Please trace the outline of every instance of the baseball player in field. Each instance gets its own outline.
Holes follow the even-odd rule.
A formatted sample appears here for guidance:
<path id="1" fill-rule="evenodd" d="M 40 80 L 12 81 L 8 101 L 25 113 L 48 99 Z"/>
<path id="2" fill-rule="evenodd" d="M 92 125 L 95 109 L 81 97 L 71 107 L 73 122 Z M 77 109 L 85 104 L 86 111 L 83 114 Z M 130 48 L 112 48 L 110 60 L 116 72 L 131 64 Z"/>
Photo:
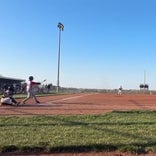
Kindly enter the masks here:
<path id="1" fill-rule="evenodd" d="M 118 95 L 121 95 L 122 93 L 122 91 L 123 89 L 121 85 L 118 90 Z"/>
<path id="2" fill-rule="evenodd" d="M 37 96 L 36 98 L 34 87 L 37 85 L 40 85 L 42 83 L 38 82 L 34 82 L 34 80 L 33 82 L 34 78 L 35 77 L 31 76 L 30 75 L 29 80 L 27 83 L 26 89 L 27 93 L 27 97 L 21 102 L 21 104 L 25 104 L 25 102 L 31 98 L 32 97 L 33 97 L 36 103 L 41 103 L 37 100 Z"/>
<path id="3" fill-rule="evenodd" d="M 12 87 L 8 87 L 8 88 L 3 94 L 1 98 L 1 104 L 4 105 L 2 104 L 13 105 L 18 106 L 19 102 L 16 101 L 13 96 L 13 91 Z"/>

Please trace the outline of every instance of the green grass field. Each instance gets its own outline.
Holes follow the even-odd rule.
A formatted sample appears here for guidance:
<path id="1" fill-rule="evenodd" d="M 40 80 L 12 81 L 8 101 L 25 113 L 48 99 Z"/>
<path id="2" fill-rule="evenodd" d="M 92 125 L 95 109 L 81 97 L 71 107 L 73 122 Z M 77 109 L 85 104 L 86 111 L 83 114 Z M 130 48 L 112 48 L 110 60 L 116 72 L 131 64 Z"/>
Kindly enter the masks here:
<path id="1" fill-rule="evenodd" d="M 140 153 L 149 152 L 156 152 L 156 111 L 130 111 L 128 112 L 114 112 L 101 115 L 86 115 L 64 116 L 43 116 L 21 117 L 10 117 L 0 116 L 0 153 L 7 152 L 63 152 L 98 151 L 116 151 Z"/>

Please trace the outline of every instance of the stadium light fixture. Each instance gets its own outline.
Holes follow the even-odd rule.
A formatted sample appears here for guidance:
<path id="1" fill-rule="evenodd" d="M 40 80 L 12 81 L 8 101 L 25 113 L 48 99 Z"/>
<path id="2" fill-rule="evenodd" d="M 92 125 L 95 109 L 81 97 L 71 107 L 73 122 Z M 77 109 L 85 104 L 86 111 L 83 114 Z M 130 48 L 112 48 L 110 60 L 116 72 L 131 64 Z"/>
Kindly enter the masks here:
<path id="1" fill-rule="evenodd" d="M 58 67 L 57 80 L 57 90 L 55 91 L 59 92 L 59 88 L 60 74 L 60 54 L 61 40 L 61 31 L 64 31 L 64 26 L 60 21 L 57 26 L 58 26 L 59 30 L 59 42 L 58 55 Z"/>

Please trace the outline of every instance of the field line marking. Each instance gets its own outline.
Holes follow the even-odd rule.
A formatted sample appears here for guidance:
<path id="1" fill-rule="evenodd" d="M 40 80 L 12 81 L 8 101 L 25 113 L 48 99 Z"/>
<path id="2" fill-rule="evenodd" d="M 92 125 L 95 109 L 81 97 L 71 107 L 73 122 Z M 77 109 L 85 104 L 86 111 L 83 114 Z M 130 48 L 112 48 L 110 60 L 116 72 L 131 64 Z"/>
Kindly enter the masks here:
<path id="1" fill-rule="evenodd" d="M 57 99 L 57 100 L 50 101 L 50 103 L 52 102 L 53 103 L 53 102 L 61 102 L 61 101 L 72 100 L 72 99 L 77 99 L 82 97 L 90 95 L 95 94 L 95 93 L 83 94 L 83 95 L 76 95 L 76 96 L 73 96 L 71 95 L 71 97 L 63 98 L 62 99 Z M 49 103 L 49 102 L 46 102 Z M 97 94 L 97 93 L 96 93 Z"/>

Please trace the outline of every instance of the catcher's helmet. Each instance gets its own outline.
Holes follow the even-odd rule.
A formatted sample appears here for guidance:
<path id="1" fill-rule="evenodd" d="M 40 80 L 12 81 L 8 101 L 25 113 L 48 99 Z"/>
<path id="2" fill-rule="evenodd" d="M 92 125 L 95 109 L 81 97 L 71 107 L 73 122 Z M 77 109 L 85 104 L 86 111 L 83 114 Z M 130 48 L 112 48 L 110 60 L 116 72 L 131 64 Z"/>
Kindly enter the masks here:
<path id="1" fill-rule="evenodd" d="M 29 80 L 32 81 L 34 79 L 33 76 L 29 76 Z"/>

